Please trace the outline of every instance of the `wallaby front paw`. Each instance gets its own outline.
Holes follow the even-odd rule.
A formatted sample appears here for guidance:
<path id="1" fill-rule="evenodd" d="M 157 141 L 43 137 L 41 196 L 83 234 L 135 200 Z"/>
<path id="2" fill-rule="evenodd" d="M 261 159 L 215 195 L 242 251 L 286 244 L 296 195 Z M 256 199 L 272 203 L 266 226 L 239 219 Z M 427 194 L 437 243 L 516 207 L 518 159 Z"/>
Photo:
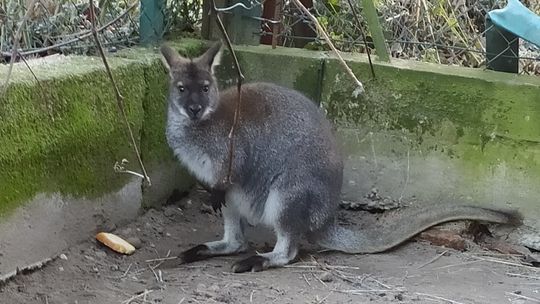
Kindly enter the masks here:
<path id="1" fill-rule="evenodd" d="M 214 211 L 214 212 L 221 211 L 222 206 L 225 206 L 225 193 L 227 193 L 223 190 L 219 190 L 213 189 L 210 193 L 210 203 Z"/>
<path id="2" fill-rule="evenodd" d="M 247 271 L 255 272 L 263 271 L 265 262 L 267 262 L 267 258 L 257 255 L 255 255 L 239 261 L 233 264 L 232 268 L 233 272 L 238 273 L 249 272 Z"/>
<path id="3" fill-rule="evenodd" d="M 207 253 L 209 249 L 206 245 L 202 244 L 201 244 L 196 246 L 181 253 L 179 257 L 180 263 L 181 264 L 185 264 L 190 263 L 208 258 L 209 257 Z"/>

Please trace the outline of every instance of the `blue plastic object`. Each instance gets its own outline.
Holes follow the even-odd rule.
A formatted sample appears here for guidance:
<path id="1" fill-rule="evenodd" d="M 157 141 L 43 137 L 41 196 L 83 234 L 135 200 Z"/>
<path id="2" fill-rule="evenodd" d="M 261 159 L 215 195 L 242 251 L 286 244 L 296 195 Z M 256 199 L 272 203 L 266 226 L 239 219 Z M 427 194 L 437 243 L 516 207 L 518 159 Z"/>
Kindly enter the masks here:
<path id="1" fill-rule="evenodd" d="M 509 0 L 506 7 L 488 12 L 488 16 L 494 24 L 502 28 L 503 28 L 519 37 L 532 43 L 539 47 L 540 47 L 540 17 L 531 11 L 518 0 Z"/>

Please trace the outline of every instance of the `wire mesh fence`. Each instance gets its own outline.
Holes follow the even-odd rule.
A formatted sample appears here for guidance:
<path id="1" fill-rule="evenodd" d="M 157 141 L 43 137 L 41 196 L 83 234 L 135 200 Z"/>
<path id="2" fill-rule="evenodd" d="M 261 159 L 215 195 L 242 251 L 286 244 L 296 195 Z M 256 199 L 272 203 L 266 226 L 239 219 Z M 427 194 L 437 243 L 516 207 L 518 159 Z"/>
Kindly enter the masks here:
<path id="1" fill-rule="evenodd" d="M 72 54 L 86 54 L 95 52 L 95 44 L 91 31 L 91 22 L 93 17 L 88 0 L 2 0 L 0 4 L 0 49 L 2 62 L 9 62 L 12 55 L 14 45 L 17 45 L 17 55 L 28 57 L 35 56 L 45 56 L 57 53 Z M 106 0 L 95 0 L 95 18 L 101 43 L 109 52 L 139 44 L 145 35 L 159 39 L 166 33 L 175 30 L 186 32 L 195 32 L 195 25 L 200 23 L 202 2 L 198 0 L 175 1 Z M 19 43 L 14 44 L 16 33 L 21 28 Z M 28 17 L 25 21 L 24 16 L 28 12 Z"/>
<path id="2" fill-rule="evenodd" d="M 413 59 L 437 63 L 458 65 L 470 67 L 483 67 L 490 66 L 491 62 L 503 56 L 508 56 L 518 59 L 520 64 L 519 71 L 523 73 L 540 75 L 540 49 L 527 41 L 515 38 L 505 40 L 506 35 L 501 34 L 502 30 L 493 25 L 486 25 L 486 16 L 488 12 L 505 6 L 507 1 L 495 0 L 485 0 L 411 1 L 404 0 L 398 1 L 382 0 L 380 7 L 384 29 L 386 33 L 389 49 L 394 57 Z M 492 30 L 505 46 L 499 53 L 488 54 L 486 38 Z M 540 13 L 540 1 L 522 1 L 528 7 L 536 13 Z M 510 47 L 513 43 L 517 46 L 517 51 Z"/>
<path id="3" fill-rule="evenodd" d="M 436 63 L 479 68 L 490 67 L 492 63 L 503 58 L 515 59 L 519 64 L 518 73 L 540 75 L 540 48 L 524 40 L 509 36 L 493 25 L 486 25 L 486 15 L 489 11 L 506 6 L 506 0 L 374 0 L 388 53 L 393 57 Z M 91 14 L 88 0 L 0 0 L 0 51 L 4 62 L 9 61 L 12 55 L 15 34 L 26 12 L 30 9 L 30 14 L 19 39 L 17 54 L 24 56 L 44 56 L 56 53 L 72 53 L 83 54 L 95 52 L 95 45 L 91 33 Z M 98 0 L 96 4 L 96 20 L 102 44 L 110 52 L 147 41 L 158 41 L 165 33 L 176 32 L 196 36 L 201 35 L 201 21 L 207 17 L 209 0 Z M 227 21 L 229 34 L 239 43 L 259 43 L 322 50 L 329 50 L 328 46 L 313 22 L 289 0 L 216 0 L 218 10 Z M 342 51 L 364 53 L 375 48 L 372 32 L 372 25 L 366 22 L 363 0 L 300 0 L 327 31 L 335 46 Z M 522 3 L 535 13 L 540 14 L 540 0 L 523 0 Z M 486 48 L 489 35 L 496 36 L 502 46 L 490 52 Z M 359 12 L 360 22 L 355 19 L 352 8 Z M 250 35 L 256 37 L 248 39 L 237 38 Z M 366 44 L 363 39 L 362 31 L 366 31 Z M 206 18 L 206 23 L 213 23 L 212 18 Z"/>
<path id="4" fill-rule="evenodd" d="M 493 25 L 486 26 L 486 16 L 489 11 L 504 7 L 507 1 L 501 0 L 375 0 L 387 48 L 392 57 L 417 60 L 421 61 L 470 67 L 490 67 L 493 61 L 506 57 L 513 58 L 519 61 L 519 73 L 540 75 L 540 48 L 526 41 L 515 37 L 510 38 L 500 29 Z M 363 9 L 359 1 L 333 0 L 325 1 L 302 1 L 326 29 L 338 49 L 343 51 L 366 52 L 366 47 L 370 49 L 374 48 L 368 26 L 363 19 L 359 24 L 354 20 L 350 4 L 361 13 Z M 280 14 L 273 15 L 262 21 L 263 27 L 261 33 L 262 37 L 275 35 L 271 23 L 281 20 L 281 30 L 278 35 L 280 44 L 285 46 L 318 49 L 329 49 L 316 29 L 314 24 L 288 1 L 285 1 Z M 486 37 L 493 32 L 499 42 L 505 45 L 502 49 L 488 52 L 486 48 Z M 540 13 L 540 1 L 536 0 L 522 1 L 530 10 L 538 14 Z M 362 40 L 362 29 L 368 30 L 367 47 Z"/>

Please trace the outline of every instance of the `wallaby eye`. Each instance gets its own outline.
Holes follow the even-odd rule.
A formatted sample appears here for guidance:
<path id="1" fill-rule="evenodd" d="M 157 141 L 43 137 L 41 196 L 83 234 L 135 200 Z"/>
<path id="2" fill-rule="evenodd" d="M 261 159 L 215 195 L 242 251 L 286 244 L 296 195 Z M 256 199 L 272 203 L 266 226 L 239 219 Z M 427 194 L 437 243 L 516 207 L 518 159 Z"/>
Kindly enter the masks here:
<path id="1" fill-rule="evenodd" d="M 208 85 L 204 85 L 203 88 L 203 92 L 208 92 L 209 90 L 209 86 Z"/>
<path id="2" fill-rule="evenodd" d="M 178 86 L 178 90 L 181 92 L 184 92 L 185 90 L 184 86 L 180 86 L 182 85 Z"/>

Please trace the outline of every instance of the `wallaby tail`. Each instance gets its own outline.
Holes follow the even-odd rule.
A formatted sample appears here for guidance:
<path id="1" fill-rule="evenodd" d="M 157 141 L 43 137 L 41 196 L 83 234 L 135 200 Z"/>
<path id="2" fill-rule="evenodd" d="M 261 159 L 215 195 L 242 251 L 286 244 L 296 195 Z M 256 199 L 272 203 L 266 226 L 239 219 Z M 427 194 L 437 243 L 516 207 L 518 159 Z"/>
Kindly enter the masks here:
<path id="1" fill-rule="evenodd" d="M 387 221 L 380 222 L 373 226 L 361 231 L 353 231 L 335 224 L 328 228 L 322 238 L 318 240 L 319 245 L 328 249 L 340 251 L 348 253 L 376 253 L 388 250 L 402 243 L 428 228 L 441 223 L 458 220 L 473 220 L 505 224 L 516 226 L 521 224 L 522 220 L 522 216 L 515 210 L 501 210 L 470 206 L 446 205 L 440 205 L 427 208 L 407 208 L 398 211 L 398 216 Z"/>

